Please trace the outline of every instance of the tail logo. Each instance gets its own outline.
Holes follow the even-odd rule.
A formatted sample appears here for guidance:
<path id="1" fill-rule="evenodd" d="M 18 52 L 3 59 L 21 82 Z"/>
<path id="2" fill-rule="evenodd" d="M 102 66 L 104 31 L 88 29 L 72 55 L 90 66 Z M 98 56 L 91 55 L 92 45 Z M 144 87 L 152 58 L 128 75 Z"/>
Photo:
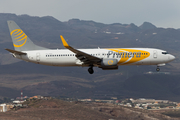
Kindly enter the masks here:
<path id="1" fill-rule="evenodd" d="M 14 39 L 14 45 L 13 43 L 14 47 L 22 47 L 27 41 L 27 35 L 20 29 L 16 29 L 11 32 L 11 36 L 15 37 L 14 38 L 13 41 Z"/>

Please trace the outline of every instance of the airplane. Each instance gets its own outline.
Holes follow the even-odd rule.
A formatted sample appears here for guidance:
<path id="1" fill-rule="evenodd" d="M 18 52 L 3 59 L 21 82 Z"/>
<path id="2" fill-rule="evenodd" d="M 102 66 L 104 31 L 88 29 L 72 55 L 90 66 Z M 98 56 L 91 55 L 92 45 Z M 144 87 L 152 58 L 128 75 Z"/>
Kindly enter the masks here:
<path id="1" fill-rule="evenodd" d="M 165 64 L 170 62 L 174 60 L 175 58 L 176 57 L 170 54 L 166 51 L 160 49 L 150 48 L 108 48 L 86 49 L 76 49 L 70 46 L 63 37 L 61 34 L 60 37 L 63 44 L 66 49 L 50 49 L 36 45 L 30 40 L 30 39 L 23 31 L 14 21 L 7 21 L 14 48 L 14 50 L 8 49 L 4 49 L 10 52 L 16 58 L 21 59 L 28 62 L 31 62 L 44 65 L 55 66 L 76 66 L 89 67 L 88 70 L 89 73 L 92 74 L 94 73 L 93 67 L 98 67 L 104 70 L 114 70 L 118 69 L 118 66 L 125 65 L 155 65 L 157 66 L 156 71 L 160 70 L 159 66 L 164 66 Z"/>

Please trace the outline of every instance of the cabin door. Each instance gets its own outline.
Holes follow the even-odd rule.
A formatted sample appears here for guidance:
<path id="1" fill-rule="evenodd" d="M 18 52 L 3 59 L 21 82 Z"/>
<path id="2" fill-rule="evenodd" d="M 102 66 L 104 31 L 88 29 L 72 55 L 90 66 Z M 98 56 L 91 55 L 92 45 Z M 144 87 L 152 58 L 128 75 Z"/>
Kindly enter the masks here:
<path id="1" fill-rule="evenodd" d="M 39 61 L 40 61 L 40 53 L 36 53 L 36 60 Z"/>
<path id="2" fill-rule="evenodd" d="M 153 52 L 153 57 L 156 58 L 157 58 L 157 51 L 155 49 Z"/>

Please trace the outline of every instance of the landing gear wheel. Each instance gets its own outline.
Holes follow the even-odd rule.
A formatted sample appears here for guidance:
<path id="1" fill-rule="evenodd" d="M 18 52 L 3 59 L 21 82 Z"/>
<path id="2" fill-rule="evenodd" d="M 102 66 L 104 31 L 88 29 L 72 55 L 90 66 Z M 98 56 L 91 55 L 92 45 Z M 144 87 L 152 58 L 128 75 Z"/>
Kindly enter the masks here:
<path id="1" fill-rule="evenodd" d="M 156 68 L 156 71 L 159 72 L 160 70 L 160 68 Z"/>
<path id="2" fill-rule="evenodd" d="M 88 70 L 89 73 L 92 74 L 94 73 L 93 67 L 90 67 Z"/>

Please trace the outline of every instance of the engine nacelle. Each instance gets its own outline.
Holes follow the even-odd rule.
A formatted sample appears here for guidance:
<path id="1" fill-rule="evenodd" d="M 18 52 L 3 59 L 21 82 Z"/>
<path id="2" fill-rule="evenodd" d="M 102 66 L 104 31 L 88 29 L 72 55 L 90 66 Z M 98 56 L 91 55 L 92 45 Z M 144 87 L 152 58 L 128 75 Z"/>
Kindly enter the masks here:
<path id="1" fill-rule="evenodd" d="M 107 59 L 102 59 L 100 68 L 102 68 L 104 70 L 117 69 L 118 69 L 118 64 L 117 66 L 118 61 L 119 60 L 115 59 L 105 58 Z"/>

